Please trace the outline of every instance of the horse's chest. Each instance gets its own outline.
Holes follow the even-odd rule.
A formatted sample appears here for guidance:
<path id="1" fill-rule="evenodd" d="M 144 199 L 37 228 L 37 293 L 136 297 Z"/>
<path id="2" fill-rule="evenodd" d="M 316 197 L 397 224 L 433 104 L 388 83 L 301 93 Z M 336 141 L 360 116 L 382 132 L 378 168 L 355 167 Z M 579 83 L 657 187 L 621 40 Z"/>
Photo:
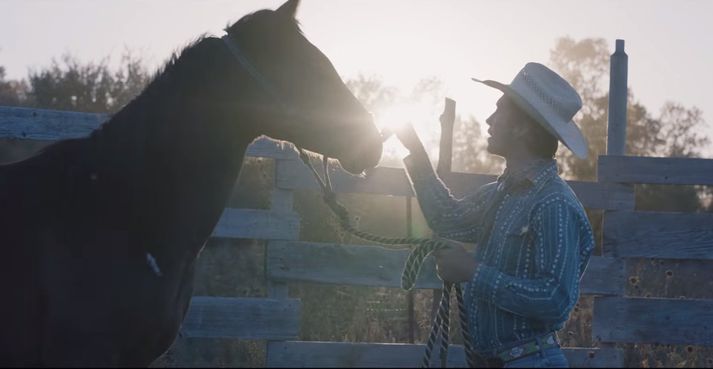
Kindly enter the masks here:
<path id="1" fill-rule="evenodd" d="M 88 349 L 98 363 L 122 365 L 147 365 L 167 349 L 175 338 L 190 300 L 192 292 L 193 260 L 172 260 L 148 253 L 142 255 L 116 253 L 112 255 L 104 254 L 100 257 L 89 253 L 78 255 L 68 252 L 53 255 L 53 277 L 47 280 L 47 290 L 50 294 L 47 327 L 51 338 L 46 342 L 53 347 L 48 351 L 64 356 L 74 352 L 69 357 L 86 357 Z M 71 343 L 66 345 L 57 345 L 58 340 Z"/>

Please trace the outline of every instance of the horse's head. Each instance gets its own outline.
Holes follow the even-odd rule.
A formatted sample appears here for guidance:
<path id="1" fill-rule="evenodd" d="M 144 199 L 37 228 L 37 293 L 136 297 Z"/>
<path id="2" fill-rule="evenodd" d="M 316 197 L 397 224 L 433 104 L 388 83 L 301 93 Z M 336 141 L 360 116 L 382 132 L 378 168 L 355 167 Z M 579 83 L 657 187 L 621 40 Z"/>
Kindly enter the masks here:
<path id="1" fill-rule="evenodd" d="M 358 173 L 376 166 L 382 154 L 382 140 L 371 116 L 348 89 L 327 57 L 304 37 L 295 18 L 295 12 L 300 0 L 289 0 L 276 10 L 262 10 L 246 16 L 227 28 L 226 43 L 236 60 L 235 68 L 242 68 L 243 74 L 249 74 L 254 88 L 250 98 L 255 105 L 266 106 L 275 113 L 270 122 L 264 121 L 263 133 L 274 138 L 290 141 L 303 148 L 339 159 L 343 168 L 352 173 Z"/>

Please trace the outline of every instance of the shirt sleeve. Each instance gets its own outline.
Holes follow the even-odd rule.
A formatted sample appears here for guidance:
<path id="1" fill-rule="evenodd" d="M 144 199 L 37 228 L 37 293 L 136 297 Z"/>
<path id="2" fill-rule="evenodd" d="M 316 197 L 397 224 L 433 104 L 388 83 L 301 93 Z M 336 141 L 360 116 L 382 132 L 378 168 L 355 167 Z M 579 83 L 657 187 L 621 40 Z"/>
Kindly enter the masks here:
<path id="1" fill-rule="evenodd" d="M 535 268 L 531 278 L 519 278 L 506 274 L 491 266 L 479 264 L 468 288 L 471 297 L 488 301 L 502 309 L 521 316 L 555 324 L 566 321 L 579 296 L 579 282 L 593 247 L 593 239 L 589 222 L 581 209 L 567 203 L 560 195 L 543 201 L 535 208 L 531 222 L 534 227 Z"/>
<path id="2" fill-rule="evenodd" d="M 463 242 L 474 242 L 478 241 L 480 219 L 485 200 L 484 192 L 488 185 L 482 187 L 473 194 L 457 200 L 445 185 L 437 176 L 426 154 L 412 154 L 404 159 L 407 172 L 422 211 L 429 226 L 439 236 Z"/>

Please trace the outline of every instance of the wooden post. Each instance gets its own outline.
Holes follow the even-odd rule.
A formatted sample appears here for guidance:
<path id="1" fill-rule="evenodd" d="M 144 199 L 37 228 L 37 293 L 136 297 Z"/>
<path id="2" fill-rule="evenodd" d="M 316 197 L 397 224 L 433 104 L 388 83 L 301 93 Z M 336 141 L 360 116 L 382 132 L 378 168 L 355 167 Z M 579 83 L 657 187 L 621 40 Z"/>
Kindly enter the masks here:
<path id="1" fill-rule="evenodd" d="M 444 111 L 440 119 L 441 127 L 441 133 L 439 151 L 439 159 L 437 167 L 437 172 L 440 177 L 448 174 L 451 172 L 452 164 L 452 147 L 455 113 L 455 101 L 446 97 Z"/>
<path id="2" fill-rule="evenodd" d="M 415 343 L 415 330 L 416 324 L 415 319 L 414 294 L 414 290 L 412 289 L 407 292 L 407 303 L 408 317 L 409 343 Z M 406 238 L 413 238 L 412 211 L 412 196 L 406 196 Z"/>
<path id="3" fill-rule="evenodd" d="M 627 102 L 627 85 L 628 63 L 628 57 L 624 49 L 624 40 L 616 39 L 616 51 L 611 55 L 610 64 L 610 79 L 609 100 L 608 123 L 607 155 L 626 155 L 626 149 Z"/>
<path id="4" fill-rule="evenodd" d="M 617 39 L 615 45 L 615 52 L 611 55 L 610 62 L 610 77 L 608 123 L 607 150 L 607 155 L 615 155 L 622 156 L 626 154 L 627 103 L 628 95 L 627 87 L 628 69 L 628 56 L 624 49 L 625 42 L 621 39 Z M 614 343 L 598 341 L 599 348 L 608 349 L 613 349 L 617 346 Z"/>
<path id="5" fill-rule="evenodd" d="M 293 213 L 293 194 L 291 190 L 286 190 L 278 188 L 274 183 L 271 195 L 271 211 L 279 213 Z M 271 298 L 288 298 L 288 283 L 272 281 L 269 277 L 267 280 L 267 296 Z M 286 160 L 275 159 L 274 174 L 275 180 L 278 176 L 278 172 L 282 166 L 284 166 Z M 270 241 L 266 243 L 265 258 L 265 271 L 268 276 L 268 268 L 270 267 L 267 262 L 267 250 L 270 246 L 270 244 L 277 244 L 285 241 Z"/>

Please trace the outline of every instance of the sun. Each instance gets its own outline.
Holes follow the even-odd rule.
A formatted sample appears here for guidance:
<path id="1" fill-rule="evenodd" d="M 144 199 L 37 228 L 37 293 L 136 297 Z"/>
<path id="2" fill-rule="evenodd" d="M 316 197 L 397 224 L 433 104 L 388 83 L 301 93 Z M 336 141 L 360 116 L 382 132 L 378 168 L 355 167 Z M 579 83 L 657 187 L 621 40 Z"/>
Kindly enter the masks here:
<path id="1" fill-rule="evenodd" d="M 384 143 L 384 157 L 401 159 L 409 154 L 408 150 L 401 144 L 394 133 L 408 124 L 412 124 L 422 142 L 428 152 L 432 152 L 432 144 L 437 141 L 437 137 L 440 127 L 436 113 L 434 111 L 434 107 L 420 102 L 401 102 L 385 106 L 382 108 L 373 111 L 376 125 L 385 135 L 389 134 Z"/>

